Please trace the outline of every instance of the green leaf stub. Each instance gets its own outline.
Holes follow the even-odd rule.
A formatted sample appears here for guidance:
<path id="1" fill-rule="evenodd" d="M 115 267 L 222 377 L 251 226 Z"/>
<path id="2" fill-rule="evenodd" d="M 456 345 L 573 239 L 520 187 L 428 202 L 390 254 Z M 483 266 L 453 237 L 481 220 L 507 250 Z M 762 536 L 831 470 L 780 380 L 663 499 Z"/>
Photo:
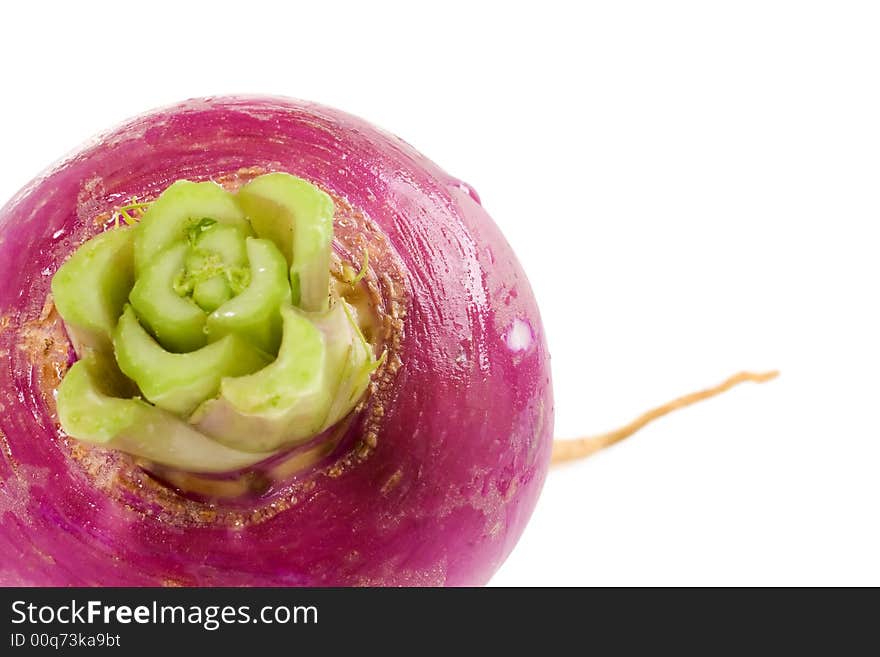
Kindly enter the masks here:
<path id="1" fill-rule="evenodd" d="M 252 224 L 258 236 L 272 240 L 278 246 L 289 265 L 294 304 L 308 311 L 321 311 L 327 308 L 328 301 L 330 246 L 332 241 L 334 205 L 332 199 L 325 193 L 304 180 L 282 173 L 271 173 L 257 178 L 243 187 L 238 194 L 239 204 L 252 219 Z"/>
<path id="2" fill-rule="evenodd" d="M 320 433 L 351 412 L 366 390 L 376 361 L 373 349 L 363 338 L 345 299 L 330 300 L 330 264 L 334 207 L 330 197 L 306 181 L 285 173 L 273 173 L 255 178 L 234 194 L 211 182 L 176 181 L 146 208 L 137 226 L 113 228 L 84 243 L 58 271 L 52 281 L 53 297 L 81 360 L 71 367 L 58 390 L 57 405 L 62 428 L 72 437 L 127 452 L 151 462 L 195 472 L 219 472 L 245 467 Z"/>

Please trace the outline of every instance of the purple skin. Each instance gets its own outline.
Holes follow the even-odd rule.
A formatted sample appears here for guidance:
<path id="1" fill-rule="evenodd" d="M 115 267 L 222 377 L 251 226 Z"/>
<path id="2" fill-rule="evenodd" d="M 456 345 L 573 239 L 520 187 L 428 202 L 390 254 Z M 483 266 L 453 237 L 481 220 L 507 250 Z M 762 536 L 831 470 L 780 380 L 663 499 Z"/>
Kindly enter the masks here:
<path id="1" fill-rule="evenodd" d="M 510 553 L 531 515 L 547 473 L 552 440 L 553 410 L 549 357 L 536 301 L 514 254 L 474 192 L 395 137 L 349 115 L 317 105 L 276 98 L 215 98 L 190 101 L 140 117 L 109 133 L 33 181 L 0 211 L 0 316 L 8 321 L 0 336 L 0 504 L 0 583 L 7 585 L 343 585 L 476 585 L 485 583 Z M 404 320 L 398 371 L 378 425 L 376 448 L 339 474 L 330 462 L 302 473 L 247 504 L 263 508 L 297 497 L 280 511 L 259 520 L 230 521 L 221 501 L 212 506 L 168 492 L 158 496 L 125 488 L 113 478 L 100 480 L 71 454 L 70 441 L 59 432 L 51 399 L 40 386 L 40 367 L 33 348 L 21 349 L 23 325 L 38 318 L 56 267 L 85 235 L 96 232 L 95 217 L 137 196 L 150 198 L 179 177 L 200 180 L 254 166 L 291 172 L 348 201 L 383 232 L 403 273 Z M 125 457 L 113 456 L 123 468 L 136 469 Z M 370 261 L 379 274 L 387 263 Z"/>

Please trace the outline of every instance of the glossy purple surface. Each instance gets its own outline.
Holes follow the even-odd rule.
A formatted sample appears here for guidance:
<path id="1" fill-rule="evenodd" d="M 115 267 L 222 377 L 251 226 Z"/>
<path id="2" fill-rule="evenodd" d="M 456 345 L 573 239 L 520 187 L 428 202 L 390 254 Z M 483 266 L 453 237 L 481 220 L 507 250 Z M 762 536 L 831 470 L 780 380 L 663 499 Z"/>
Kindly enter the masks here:
<path id="1" fill-rule="evenodd" d="M 472 585 L 485 583 L 513 548 L 532 512 L 548 469 L 553 421 L 549 357 L 536 301 L 513 252 L 472 191 L 403 142 L 357 118 L 317 105 L 277 98 L 219 98 L 194 100 L 135 119 L 99 139 L 30 184 L 0 211 L 0 313 L 7 325 L 0 332 L 0 555 L 0 584 L 81 585 Z M 41 313 L 52 273 L 85 234 L 98 231 L 94 218 L 133 197 L 153 196 L 176 178 L 204 179 L 253 166 L 301 175 L 343 199 L 375 223 L 395 252 L 403 272 L 403 338 L 397 355 L 401 363 L 379 422 L 375 450 L 339 473 L 330 464 L 300 476 L 251 503 L 273 513 L 227 513 L 222 502 L 213 505 L 124 486 L 117 470 L 86 467 L 71 455 L 70 440 L 59 434 L 50 397 L 42 391 L 32 341 L 25 340 L 21 329 Z"/>

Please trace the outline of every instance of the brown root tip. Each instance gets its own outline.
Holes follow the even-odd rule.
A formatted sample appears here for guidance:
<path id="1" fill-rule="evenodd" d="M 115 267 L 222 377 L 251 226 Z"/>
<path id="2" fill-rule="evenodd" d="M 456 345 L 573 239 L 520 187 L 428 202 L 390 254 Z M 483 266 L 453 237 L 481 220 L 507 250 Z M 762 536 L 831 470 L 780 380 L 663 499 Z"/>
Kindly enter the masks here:
<path id="1" fill-rule="evenodd" d="M 556 464 L 585 458 L 632 435 L 651 422 L 669 413 L 718 395 L 744 382 L 764 383 L 778 377 L 779 371 L 771 371 L 762 373 L 741 372 L 732 376 L 716 386 L 682 396 L 644 413 L 628 424 L 610 432 L 595 436 L 565 440 L 555 440 L 553 444 L 551 463 Z"/>

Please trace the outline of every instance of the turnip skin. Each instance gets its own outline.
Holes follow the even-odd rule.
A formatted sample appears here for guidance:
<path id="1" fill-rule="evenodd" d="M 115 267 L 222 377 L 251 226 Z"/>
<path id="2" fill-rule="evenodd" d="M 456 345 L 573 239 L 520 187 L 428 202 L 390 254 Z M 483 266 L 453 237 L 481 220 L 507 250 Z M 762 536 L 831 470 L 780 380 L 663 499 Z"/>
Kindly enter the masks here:
<path id="1" fill-rule="evenodd" d="M 0 543 L 6 555 L 0 563 L 0 583 L 42 585 L 469 585 L 485 583 L 515 545 L 536 503 L 549 464 L 553 419 L 549 358 L 536 301 L 511 249 L 472 191 L 400 140 L 354 117 L 317 105 L 276 98 L 217 98 L 195 100 L 137 118 L 90 144 L 27 186 L 0 211 L 0 314 L 8 323 L 0 333 L 0 349 L 9 353 L 0 365 L 0 480 Z M 378 415 L 374 405 L 364 410 L 378 430 L 362 436 L 363 457 L 342 468 L 329 461 L 256 499 L 212 507 L 203 502 L 130 486 L 134 464 L 122 456 L 71 458 L 70 439 L 58 436 L 53 404 L 44 389 L 53 376 L 34 354 L 40 348 L 27 339 L 26 326 L 41 314 L 51 274 L 85 235 L 97 232 L 95 218 L 135 198 L 151 198 L 177 179 L 203 180 L 248 168 L 286 171 L 310 180 L 368 217 L 393 249 L 369 256 L 375 272 L 401 272 L 403 322 L 396 374 L 389 368 L 388 400 Z M 363 432 L 366 423 L 359 417 L 351 432 Z"/>

